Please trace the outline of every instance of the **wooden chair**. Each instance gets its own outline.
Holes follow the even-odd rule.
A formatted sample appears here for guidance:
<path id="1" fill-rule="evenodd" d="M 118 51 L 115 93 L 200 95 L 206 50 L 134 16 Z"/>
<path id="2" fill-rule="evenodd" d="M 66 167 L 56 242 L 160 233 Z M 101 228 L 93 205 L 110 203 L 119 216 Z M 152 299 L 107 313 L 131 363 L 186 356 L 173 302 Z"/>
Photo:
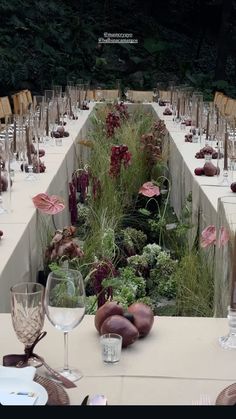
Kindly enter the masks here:
<path id="1" fill-rule="evenodd" d="M 129 97 L 131 101 L 138 103 L 149 102 L 153 102 L 153 92 L 151 91 L 141 91 L 131 90 L 129 91 L 128 92 L 128 99 Z"/>
<path id="2" fill-rule="evenodd" d="M 87 93 L 87 100 L 90 101 L 94 101 L 95 99 L 95 90 L 88 90 Z"/>
<path id="3" fill-rule="evenodd" d="M 167 91 L 161 90 L 159 92 L 159 99 L 166 102 L 170 102 L 171 96 L 171 91 Z"/>
<path id="4" fill-rule="evenodd" d="M 215 93 L 213 102 L 216 107 L 217 105 L 217 104 L 219 100 L 220 96 L 221 98 L 223 94 L 224 93 L 216 91 Z"/>
<path id="5" fill-rule="evenodd" d="M 3 117 L 9 116 L 12 115 L 12 111 L 10 103 L 8 96 L 4 96 L 6 97 L 0 97 L 0 101 L 1 107 L 3 113 Z"/>
<path id="6" fill-rule="evenodd" d="M 102 100 L 109 101 L 113 101 L 118 99 L 119 95 L 119 91 L 118 89 L 114 90 L 100 89 L 98 91 L 98 89 L 94 91 L 94 100 L 97 101 Z"/>
<path id="7" fill-rule="evenodd" d="M 229 117 L 233 117 L 233 113 L 235 102 L 235 100 L 230 98 L 228 98 L 228 101 L 226 103 L 224 113 L 225 111 L 225 116 Z"/>
<path id="8" fill-rule="evenodd" d="M 219 103 L 219 110 L 222 116 L 225 116 L 225 111 L 227 104 L 229 100 L 230 99 L 226 96 L 224 94 L 221 98 L 221 99 Z"/>
<path id="9" fill-rule="evenodd" d="M 236 100 L 233 100 L 233 104 L 231 112 L 231 116 L 236 120 Z"/>
<path id="10" fill-rule="evenodd" d="M 14 110 L 14 114 L 20 114 L 20 110 L 19 101 L 18 94 L 14 94 L 13 96 L 12 94 L 13 106 Z"/>
<path id="11" fill-rule="evenodd" d="M 17 94 L 12 95 L 14 109 L 14 113 L 16 114 L 20 114 L 21 115 L 27 112 L 29 105 L 32 101 L 31 93 L 29 91 L 25 90 L 21 91 L 16 93 Z M 28 91 L 30 93 L 30 97 L 28 93 Z M 29 102 L 29 100 L 30 98 L 31 102 Z"/>
<path id="12" fill-rule="evenodd" d="M 25 95 L 26 94 L 28 105 L 33 103 L 32 96 L 31 92 L 28 90 L 24 90 Z"/>
<path id="13" fill-rule="evenodd" d="M 5 116 L 1 101 L 0 102 L 0 119 L 3 119 Z"/>

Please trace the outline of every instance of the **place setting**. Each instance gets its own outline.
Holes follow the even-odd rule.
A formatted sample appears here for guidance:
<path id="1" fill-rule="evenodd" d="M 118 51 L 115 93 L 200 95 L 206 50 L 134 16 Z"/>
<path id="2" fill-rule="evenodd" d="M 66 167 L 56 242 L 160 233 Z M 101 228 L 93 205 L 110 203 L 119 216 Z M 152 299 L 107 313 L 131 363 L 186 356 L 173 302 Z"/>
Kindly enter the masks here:
<path id="1" fill-rule="evenodd" d="M 84 315 L 84 287 L 82 278 L 79 272 L 71 270 L 65 270 L 61 269 L 58 274 L 50 274 L 48 280 L 46 291 L 41 284 L 29 283 L 23 283 L 15 285 L 11 289 L 11 310 L 12 324 L 17 337 L 25 346 L 24 354 L 11 354 L 3 356 L 3 367 L 0 368 L 0 404 L 23 404 L 36 405 L 49 404 L 64 405 L 69 404 L 69 397 L 64 388 L 72 388 L 76 387 L 75 381 L 81 378 L 82 374 L 69 368 L 67 358 L 63 368 L 58 371 L 55 370 L 46 363 L 42 357 L 35 353 L 35 347 L 40 340 L 46 336 L 47 332 L 42 332 L 44 323 L 45 313 L 52 324 L 64 332 L 65 346 L 67 338 L 67 333 L 79 324 Z M 37 373 L 37 368 L 42 366 L 45 368 L 46 376 L 42 376 Z M 57 295 L 61 288 L 64 293 Z M 66 345 L 65 350 L 68 357 L 68 349 Z M 67 283 L 69 287 L 67 290 Z"/>

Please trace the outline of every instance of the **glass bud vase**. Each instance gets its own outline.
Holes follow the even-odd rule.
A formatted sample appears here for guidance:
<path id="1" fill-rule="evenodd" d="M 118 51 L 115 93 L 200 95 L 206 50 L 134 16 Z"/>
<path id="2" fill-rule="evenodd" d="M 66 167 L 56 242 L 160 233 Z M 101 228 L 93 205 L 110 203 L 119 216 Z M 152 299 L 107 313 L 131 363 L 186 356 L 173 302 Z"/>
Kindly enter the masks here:
<path id="1" fill-rule="evenodd" d="M 225 349 L 236 349 L 236 309 L 232 309 L 229 305 L 228 310 L 228 317 L 227 315 L 229 327 L 229 331 L 228 335 L 220 337 L 219 340 L 220 345 Z"/>

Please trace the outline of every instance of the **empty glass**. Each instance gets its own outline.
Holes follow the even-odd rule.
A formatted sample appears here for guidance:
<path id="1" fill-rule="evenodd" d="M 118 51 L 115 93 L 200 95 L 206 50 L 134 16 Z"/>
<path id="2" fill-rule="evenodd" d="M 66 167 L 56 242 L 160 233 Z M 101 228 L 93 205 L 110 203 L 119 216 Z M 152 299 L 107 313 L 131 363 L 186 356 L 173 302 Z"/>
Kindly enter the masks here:
<path id="1" fill-rule="evenodd" d="M 85 291 L 83 278 L 80 272 L 76 270 L 62 268 L 58 268 L 58 270 L 50 273 L 47 280 L 45 296 L 45 308 L 47 316 L 51 323 L 58 329 L 64 332 L 64 367 L 57 370 L 59 373 L 72 381 L 76 381 L 82 377 L 82 373 L 75 369 L 70 368 L 68 364 L 68 332 L 78 326 L 85 314 Z"/>
<path id="2" fill-rule="evenodd" d="M 61 97 L 62 91 L 62 86 L 60 85 L 52 85 L 53 95 L 55 97 Z"/>
<path id="3" fill-rule="evenodd" d="M 45 90 L 44 93 L 44 98 L 46 103 L 48 103 L 53 99 L 54 95 L 54 91 L 52 90 Z"/>
<path id="4" fill-rule="evenodd" d="M 226 335 L 219 338 L 219 342 L 221 346 L 225 349 L 236 349 L 236 309 L 229 306 L 228 309 L 228 315 L 229 333 Z"/>
<path id="5" fill-rule="evenodd" d="M 24 283 L 20 283 L 15 285 L 10 288 L 11 298 L 11 315 L 13 327 L 18 338 L 25 346 L 25 353 L 27 353 L 27 348 L 30 348 L 41 332 L 44 322 L 45 314 L 43 301 L 44 297 L 44 288 L 41 284 L 32 282 L 26 282 Z M 29 358 L 28 363 L 30 365 L 37 366 L 42 364 L 34 358 Z"/>

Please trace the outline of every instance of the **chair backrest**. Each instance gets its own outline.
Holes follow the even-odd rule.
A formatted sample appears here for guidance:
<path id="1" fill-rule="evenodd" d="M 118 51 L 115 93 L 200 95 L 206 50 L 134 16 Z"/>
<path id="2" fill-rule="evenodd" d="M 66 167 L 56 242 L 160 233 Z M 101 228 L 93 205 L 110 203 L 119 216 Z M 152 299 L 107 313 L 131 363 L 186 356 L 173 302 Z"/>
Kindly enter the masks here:
<path id="1" fill-rule="evenodd" d="M 229 116 L 229 117 L 233 116 L 233 114 L 235 103 L 236 101 L 234 99 L 228 98 L 227 102 L 226 103 L 224 113 L 225 111 L 225 116 Z"/>
<path id="2" fill-rule="evenodd" d="M 117 100 L 119 96 L 119 91 L 118 89 L 112 90 L 103 89 L 99 90 L 98 89 L 94 91 L 95 96 L 95 100 L 97 101 L 102 100 L 106 100 L 110 101 Z"/>
<path id="3" fill-rule="evenodd" d="M 4 96 L 6 97 L 0 97 L 0 101 L 3 114 L 3 117 L 7 116 L 12 115 L 12 111 L 10 103 L 8 96 Z"/>
<path id="4" fill-rule="evenodd" d="M 95 91 L 93 90 L 88 90 L 87 93 L 87 100 L 90 101 L 94 101 L 95 99 Z"/>
<path id="5" fill-rule="evenodd" d="M 219 96 L 220 97 L 224 94 L 221 92 L 216 91 L 215 93 L 213 102 L 215 106 L 216 104 L 216 107 L 219 100 Z"/>
<path id="6" fill-rule="evenodd" d="M 1 100 L 0 102 L 0 119 L 4 118 L 5 116 L 2 105 Z"/>
<path id="7" fill-rule="evenodd" d="M 33 100 L 32 99 L 32 95 L 30 91 L 28 90 L 24 90 L 24 94 L 25 93 L 27 98 L 28 104 L 32 104 Z"/>
<path id="8" fill-rule="evenodd" d="M 134 102 L 141 102 L 139 103 L 146 102 L 152 102 L 153 100 L 153 91 L 141 91 L 131 90 L 129 91 L 128 92 L 128 99 L 130 96 L 130 99 Z"/>
<path id="9" fill-rule="evenodd" d="M 166 102 L 170 101 L 171 97 L 171 91 L 167 91 L 161 90 L 159 92 L 159 99 Z"/>
<path id="10" fill-rule="evenodd" d="M 16 114 L 20 114 L 21 115 L 27 112 L 29 105 L 32 101 L 31 93 L 27 90 L 22 90 L 24 91 L 17 92 L 16 94 L 12 95 L 14 109 L 14 113 Z"/>

